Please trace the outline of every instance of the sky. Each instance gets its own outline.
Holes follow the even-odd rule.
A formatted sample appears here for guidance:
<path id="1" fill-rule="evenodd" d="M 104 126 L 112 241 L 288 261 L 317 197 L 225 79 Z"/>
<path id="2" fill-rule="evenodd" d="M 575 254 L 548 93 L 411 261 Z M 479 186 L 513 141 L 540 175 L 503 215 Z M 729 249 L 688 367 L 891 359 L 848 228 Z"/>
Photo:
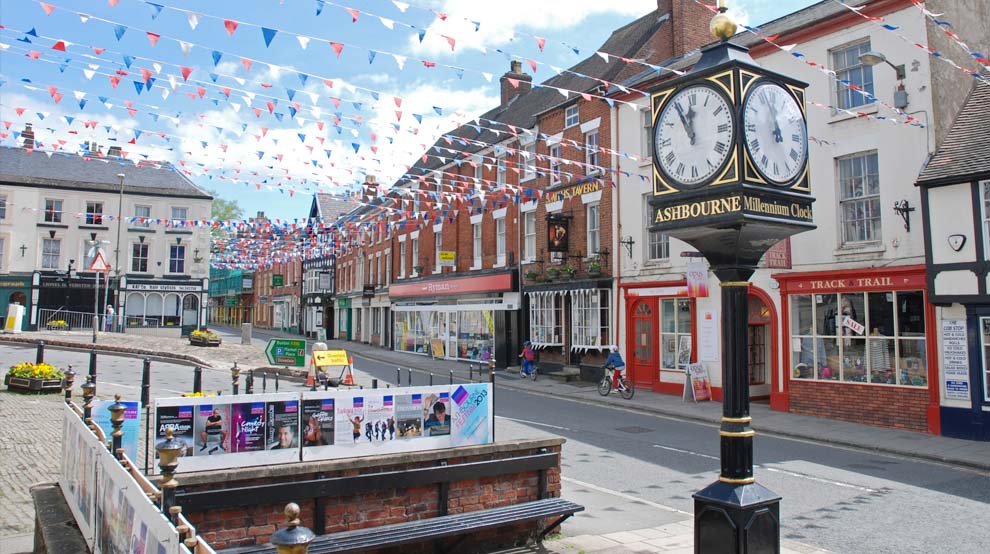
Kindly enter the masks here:
<path id="1" fill-rule="evenodd" d="M 655 9 L 656 0 L 566 0 L 434 1 L 350 0 L 348 4 L 325 0 L 50 0 L 3 0 L 0 18 L 0 145 L 21 144 L 17 134 L 30 121 L 43 150 L 79 151 L 85 140 L 122 148 L 129 160 L 165 160 L 186 172 L 194 183 L 240 205 L 248 218 L 263 210 L 270 218 L 307 218 L 314 190 L 346 194 L 371 174 L 387 185 L 401 177 L 439 136 L 498 104 L 499 80 L 512 59 L 528 60 L 523 67 L 539 82 L 593 54 L 613 30 Z M 730 5 L 737 22 L 758 25 L 812 4 L 817 0 L 732 0 Z"/>

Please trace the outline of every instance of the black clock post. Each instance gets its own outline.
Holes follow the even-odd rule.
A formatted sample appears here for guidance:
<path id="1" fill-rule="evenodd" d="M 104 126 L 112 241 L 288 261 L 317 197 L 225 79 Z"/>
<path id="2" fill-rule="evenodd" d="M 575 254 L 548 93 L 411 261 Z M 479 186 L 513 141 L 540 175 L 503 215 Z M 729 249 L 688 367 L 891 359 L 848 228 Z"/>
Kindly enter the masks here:
<path id="1" fill-rule="evenodd" d="M 699 554 L 778 554 L 780 550 L 779 496 L 756 482 L 753 470 L 753 431 L 751 427 L 747 346 L 749 281 L 764 253 L 775 243 L 800 232 L 814 229 L 808 172 L 807 131 L 803 83 L 759 67 L 745 49 L 727 42 L 736 29 L 720 0 L 720 12 L 711 22 L 712 33 L 721 41 L 703 50 L 702 56 L 689 74 L 660 84 L 652 93 L 654 132 L 654 194 L 650 201 L 654 220 L 650 231 L 659 231 L 684 241 L 704 254 L 721 285 L 723 414 L 719 431 L 721 468 L 718 480 L 695 494 L 695 552 Z M 720 97 L 705 102 L 703 98 L 713 95 Z M 729 106 L 728 122 L 722 111 Z"/>

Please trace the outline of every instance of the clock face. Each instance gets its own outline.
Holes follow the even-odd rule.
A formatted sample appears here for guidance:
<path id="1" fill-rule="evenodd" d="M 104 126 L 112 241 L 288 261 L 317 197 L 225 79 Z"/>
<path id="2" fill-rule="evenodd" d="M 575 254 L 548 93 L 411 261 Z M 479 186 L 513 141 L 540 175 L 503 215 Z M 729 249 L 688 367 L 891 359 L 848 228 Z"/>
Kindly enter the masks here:
<path id="1" fill-rule="evenodd" d="M 804 169 L 807 157 L 807 129 L 801 110 L 795 98 L 782 87 L 774 83 L 761 83 L 751 90 L 744 104 L 743 116 L 744 124 L 744 136 L 747 150 L 758 171 L 765 179 L 774 184 L 785 184 L 794 180 Z"/>
<path id="2" fill-rule="evenodd" d="M 728 101 L 713 88 L 703 85 L 696 85 L 682 89 L 669 99 L 659 115 L 654 132 L 654 158 L 657 165 L 672 181 L 686 187 L 699 186 L 715 175 L 728 157 L 733 147 L 735 130 L 733 113 Z"/>

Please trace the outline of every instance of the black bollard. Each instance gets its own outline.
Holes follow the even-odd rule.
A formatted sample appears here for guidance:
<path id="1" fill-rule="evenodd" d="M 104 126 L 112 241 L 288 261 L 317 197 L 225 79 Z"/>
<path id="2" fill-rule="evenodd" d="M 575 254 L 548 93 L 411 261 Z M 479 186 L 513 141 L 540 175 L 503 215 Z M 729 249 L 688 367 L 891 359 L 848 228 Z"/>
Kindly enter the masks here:
<path id="1" fill-rule="evenodd" d="M 451 384 L 451 386 L 454 382 L 454 374 L 453 370 L 450 370 L 449 375 L 449 384 Z"/>
<path id="2" fill-rule="evenodd" d="M 378 379 L 372 379 L 372 389 L 377 389 L 378 387 Z"/>
<path id="3" fill-rule="evenodd" d="M 97 381 L 97 351 L 94 349 L 90 351 L 89 362 L 89 377 L 91 382 L 95 384 Z"/>
<path id="4" fill-rule="evenodd" d="M 202 368 L 196 365 L 194 368 L 193 393 L 202 393 Z"/>
<path id="5" fill-rule="evenodd" d="M 151 360 L 144 357 L 143 362 L 141 392 L 141 403 L 145 410 L 145 425 L 146 437 L 151 437 L 150 416 L 151 411 L 150 400 L 150 384 Z M 150 469 L 150 453 L 151 439 L 145 442 L 145 460 L 144 467 L 146 476 Z"/>
<path id="6" fill-rule="evenodd" d="M 411 379 L 412 381 L 412 372 L 411 368 L 407 368 L 407 386 L 412 386 Z"/>
<path id="7" fill-rule="evenodd" d="M 262 372 L 262 393 L 266 392 L 267 380 L 267 372 Z"/>
<path id="8" fill-rule="evenodd" d="M 434 376 L 432 372 L 430 372 L 429 375 L 429 385 L 432 386 L 433 386 L 434 382 L 433 383 Z"/>
<path id="9" fill-rule="evenodd" d="M 396 382 L 396 386 L 399 387 L 401 386 L 401 368 L 397 368 L 396 371 L 397 375 Z"/>
<path id="10" fill-rule="evenodd" d="M 490 372 L 491 395 L 490 400 L 492 407 L 492 413 L 494 417 L 495 411 L 495 376 L 494 372 Z M 492 431 L 492 442 L 496 441 L 495 440 L 495 426 L 493 422 Z"/>
<path id="11" fill-rule="evenodd" d="M 474 366 L 473 364 L 469 364 L 469 382 L 473 382 L 473 378 Z"/>
<path id="12" fill-rule="evenodd" d="M 254 382 L 253 369 L 250 369 L 248 375 L 246 379 L 245 390 L 245 394 L 253 394 L 253 386 Z"/>
<path id="13" fill-rule="evenodd" d="M 45 345 L 45 341 L 38 341 L 36 348 L 36 364 L 40 364 L 44 362 Z"/>
<path id="14" fill-rule="evenodd" d="M 275 374 L 275 392 L 277 393 L 279 389 L 279 374 L 277 371 Z"/>

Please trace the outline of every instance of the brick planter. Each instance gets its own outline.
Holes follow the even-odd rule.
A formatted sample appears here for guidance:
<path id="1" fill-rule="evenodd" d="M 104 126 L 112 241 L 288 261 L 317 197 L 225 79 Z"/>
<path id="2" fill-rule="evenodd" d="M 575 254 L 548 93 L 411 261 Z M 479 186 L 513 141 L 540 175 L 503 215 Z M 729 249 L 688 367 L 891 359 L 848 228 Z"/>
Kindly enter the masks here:
<path id="1" fill-rule="evenodd" d="M 206 337 L 197 337 L 190 335 L 189 340 L 190 344 L 194 346 L 208 347 L 212 346 L 215 347 L 219 347 L 222 341 L 219 337 L 212 338 Z"/>

